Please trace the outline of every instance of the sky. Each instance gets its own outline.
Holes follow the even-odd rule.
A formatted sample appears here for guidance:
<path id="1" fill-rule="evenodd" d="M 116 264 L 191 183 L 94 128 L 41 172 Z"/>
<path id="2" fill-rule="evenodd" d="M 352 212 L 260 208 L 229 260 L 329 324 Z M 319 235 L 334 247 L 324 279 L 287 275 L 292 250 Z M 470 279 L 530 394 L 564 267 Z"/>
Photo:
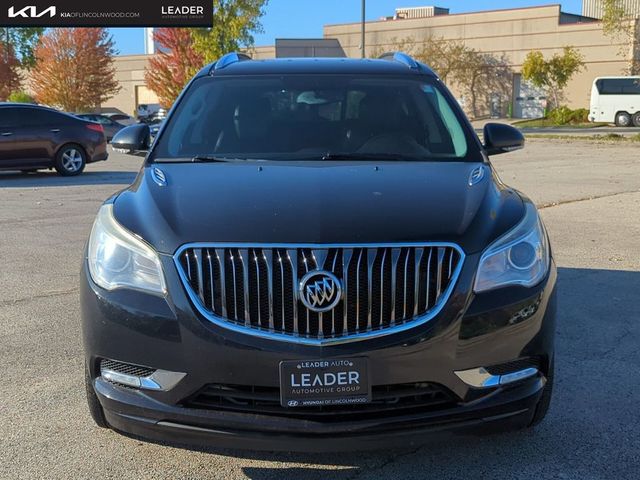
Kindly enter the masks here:
<path id="1" fill-rule="evenodd" d="M 276 38 L 322 38 L 322 28 L 325 24 L 359 22 L 361 13 L 361 0 L 269 0 L 266 9 L 266 15 L 261 19 L 265 32 L 254 36 L 256 46 L 274 44 Z M 459 13 L 475 11 L 513 8 L 561 3 L 563 12 L 581 13 L 581 0 L 546 1 L 542 0 L 489 0 L 479 5 L 479 0 L 366 0 L 366 20 L 376 20 L 381 17 L 393 15 L 395 8 L 434 5 L 450 9 L 450 13 Z M 144 53 L 143 28 L 111 28 L 118 52 L 123 55 Z"/>

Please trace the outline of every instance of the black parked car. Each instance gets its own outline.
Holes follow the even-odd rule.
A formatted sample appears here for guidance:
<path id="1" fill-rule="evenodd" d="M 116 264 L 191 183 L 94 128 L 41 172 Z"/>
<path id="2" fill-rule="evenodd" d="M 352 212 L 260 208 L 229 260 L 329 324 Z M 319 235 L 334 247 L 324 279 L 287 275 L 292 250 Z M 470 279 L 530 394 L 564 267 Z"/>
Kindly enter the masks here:
<path id="1" fill-rule="evenodd" d="M 106 140 L 102 126 L 50 108 L 35 105 L 4 103 L 0 103 L 0 169 L 31 171 L 46 168 L 55 168 L 61 175 L 68 176 L 79 175 L 84 169 L 86 164 L 107 159 Z"/>
<path id="2" fill-rule="evenodd" d="M 74 114 L 79 118 L 89 121 L 99 123 L 103 127 L 106 139 L 109 143 L 115 134 L 126 126 L 126 125 L 120 123 L 108 116 L 97 114 L 80 113 L 82 114 Z"/>
<path id="3" fill-rule="evenodd" d="M 136 119 L 131 116 L 122 113 L 112 112 L 106 112 L 102 114 L 102 115 L 123 125 L 128 126 L 137 123 Z"/>
<path id="4" fill-rule="evenodd" d="M 231 53 L 198 73 L 181 95 L 151 148 L 147 124 L 128 127 L 113 138 L 115 147 L 137 153 L 150 151 L 134 185 L 104 202 L 93 226 L 82 271 L 81 298 L 89 408 L 96 424 L 153 439 L 265 450 L 331 450 L 391 446 L 440 430 L 526 428 L 540 423 L 549 408 L 553 378 L 556 271 L 544 226 L 531 200 L 499 181 L 487 157 L 523 147 L 523 135 L 509 125 L 487 124 L 482 145 L 449 91 L 428 67 L 401 53 L 374 60 L 334 59 L 281 59 L 256 61 Z"/>

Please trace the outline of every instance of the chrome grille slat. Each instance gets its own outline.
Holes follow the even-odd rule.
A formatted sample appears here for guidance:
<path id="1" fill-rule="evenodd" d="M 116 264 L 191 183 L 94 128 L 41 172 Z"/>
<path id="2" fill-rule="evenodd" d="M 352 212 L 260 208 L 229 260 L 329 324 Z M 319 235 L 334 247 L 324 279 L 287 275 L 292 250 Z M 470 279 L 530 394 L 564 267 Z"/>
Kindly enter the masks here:
<path id="1" fill-rule="evenodd" d="M 196 273 L 197 277 L 198 291 L 200 299 L 204 302 L 204 293 L 203 276 L 202 249 L 194 249 L 194 256 L 196 261 L 197 269 Z"/>
<path id="2" fill-rule="evenodd" d="M 216 258 L 220 269 L 220 273 L 221 283 L 220 288 L 222 289 L 221 300 L 221 312 L 223 317 L 226 318 L 227 316 L 227 310 L 226 293 L 224 289 L 226 284 L 225 267 L 225 258 L 224 249 L 215 249 Z"/>
<path id="3" fill-rule="evenodd" d="M 279 251 L 278 252 L 278 259 L 281 277 L 281 293 L 282 291 L 281 298 L 281 330 L 284 331 L 285 329 L 285 294 L 286 290 L 285 281 L 284 269 L 283 260 Z"/>
<path id="4" fill-rule="evenodd" d="M 433 249 L 430 249 L 427 263 L 426 276 L 426 289 L 425 287 L 426 294 L 426 298 L 425 303 L 428 305 L 430 301 L 431 275 L 431 266 L 433 253 Z"/>
<path id="5" fill-rule="evenodd" d="M 444 254 L 444 248 L 437 248 L 437 256 L 436 285 L 436 297 L 435 295 L 436 300 L 440 296 L 441 292 L 442 282 L 442 269 Z"/>
<path id="6" fill-rule="evenodd" d="M 335 318 L 335 309 L 331 309 L 331 321 L 332 325 L 331 330 L 331 336 L 335 335 L 336 331 Z M 338 256 L 338 252 L 336 249 L 334 256 L 332 264 L 331 272 L 335 273 L 336 271 L 336 267 Z"/>
<path id="7" fill-rule="evenodd" d="M 238 249 L 239 256 L 239 260 L 241 264 L 242 271 L 243 295 L 244 317 L 244 322 L 246 326 L 252 325 L 251 324 L 249 305 L 249 273 L 248 262 L 249 254 L 247 249 Z"/>
<path id="8" fill-rule="evenodd" d="M 395 325 L 396 315 L 396 291 L 397 273 L 398 261 L 401 253 L 401 249 L 396 248 L 392 249 L 391 270 L 391 317 L 390 319 L 391 325 Z"/>
<path id="9" fill-rule="evenodd" d="M 356 331 L 359 331 L 360 323 L 360 291 L 361 293 L 360 286 L 361 285 L 360 278 L 360 273 L 361 263 L 363 255 L 366 250 L 364 249 L 360 249 L 356 271 L 356 293 L 357 297 L 356 302 Z"/>
<path id="10" fill-rule="evenodd" d="M 371 249 L 371 248 L 366 251 L 367 256 L 368 288 L 368 303 L 367 326 L 367 331 L 370 331 L 372 328 L 372 315 L 373 305 L 372 301 L 373 293 L 373 268 L 377 254 L 377 249 Z"/>
<path id="11" fill-rule="evenodd" d="M 424 253 L 424 248 L 417 248 L 415 251 L 415 263 L 414 270 L 415 268 L 414 291 L 414 317 L 418 315 L 419 307 L 420 283 L 420 268 L 422 260 Z M 428 290 L 428 283 L 426 289 Z"/>
<path id="12" fill-rule="evenodd" d="M 297 319 L 298 288 L 297 273 L 297 250 L 287 250 L 287 255 L 288 261 L 291 266 L 292 270 L 292 283 L 293 305 L 293 331 L 296 335 L 299 331 L 299 327 Z"/>
<path id="13" fill-rule="evenodd" d="M 403 294 L 403 313 L 402 317 L 406 319 L 407 311 L 407 304 L 408 282 L 407 284 L 408 279 L 410 252 L 411 251 L 407 249 L 404 269 Z"/>
<path id="14" fill-rule="evenodd" d="M 214 276 L 212 262 L 211 253 L 207 248 L 207 265 L 209 273 L 209 284 L 210 296 L 213 308 L 215 310 L 215 292 L 214 285 L 215 281 Z"/>
<path id="15" fill-rule="evenodd" d="M 379 313 L 380 311 L 377 327 L 381 327 L 383 323 L 384 317 L 385 295 L 384 297 L 385 289 L 384 281 L 385 279 L 385 268 L 387 256 L 387 248 L 383 249 L 383 250 L 380 268 L 380 306 Z"/>
<path id="16" fill-rule="evenodd" d="M 273 254 L 271 249 L 263 249 L 262 253 L 265 263 L 267 272 L 267 276 L 268 300 L 269 330 L 272 331 L 274 330 L 274 323 L 273 300 L 273 283 L 272 270 Z"/>
<path id="17" fill-rule="evenodd" d="M 238 321 L 238 298 L 237 285 L 236 270 L 235 257 L 232 250 L 230 253 L 230 259 L 232 267 L 233 287 L 233 295 L 234 315 L 234 319 Z"/>
<path id="18" fill-rule="evenodd" d="M 343 266 L 342 286 L 344 294 L 343 311 L 343 335 L 346 335 L 348 332 L 348 308 L 349 282 L 350 284 L 349 271 L 350 264 L 353 254 L 353 249 L 345 248 L 347 249 L 343 249 L 343 256 L 342 260 Z"/>
<path id="19" fill-rule="evenodd" d="M 464 262 L 464 252 L 452 244 L 423 244 L 353 245 L 314 245 L 307 246 L 285 245 L 230 245 L 196 244 L 183 247 L 174 258 L 185 287 L 195 305 L 203 315 L 213 322 L 232 329 L 260 336 L 272 336 L 277 339 L 320 344 L 371 337 L 413 327 L 433 317 L 443 306 L 451 292 Z M 342 296 L 333 309 L 321 313 L 312 311 L 304 305 L 299 295 L 300 281 L 304 275 L 314 270 L 325 270 L 334 274 L 340 283 Z"/>

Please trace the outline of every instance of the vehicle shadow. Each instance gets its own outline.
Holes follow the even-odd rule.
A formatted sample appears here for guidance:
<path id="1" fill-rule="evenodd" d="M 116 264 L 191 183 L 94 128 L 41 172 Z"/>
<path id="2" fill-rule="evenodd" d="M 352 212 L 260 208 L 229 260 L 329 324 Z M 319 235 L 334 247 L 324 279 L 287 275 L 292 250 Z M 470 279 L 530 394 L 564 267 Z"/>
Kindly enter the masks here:
<path id="1" fill-rule="evenodd" d="M 116 171 L 86 171 L 77 176 L 71 177 L 64 177 L 59 175 L 53 171 L 40 171 L 32 173 L 10 172 L 0 172 L 0 188 L 19 188 L 42 187 L 60 187 L 71 186 L 94 185 L 116 184 L 127 185 L 132 184 L 138 172 Z"/>
<path id="2" fill-rule="evenodd" d="M 640 443 L 640 418 L 637 414 L 637 389 L 640 384 L 640 351 L 638 344 L 640 337 L 640 271 L 621 271 L 597 269 L 559 268 L 558 283 L 558 316 L 556 342 L 556 374 L 553 400 L 548 417 L 533 430 L 487 435 L 440 434 L 428 438 L 423 445 L 371 452 L 305 453 L 279 453 L 210 449 L 197 449 L 198 451 L 244 459 L 248 464 L 241 469 L 247 477 L 256 480 L 278 479 L 373 478 L 486 478 L 490 472 L 490 478 L 629 478 L 628 466 L 635 464 Z M 291 463 L 277 467 L 255 465 L 256 462 Z M 605 438 L 625 440 L 601 442 Z"/>

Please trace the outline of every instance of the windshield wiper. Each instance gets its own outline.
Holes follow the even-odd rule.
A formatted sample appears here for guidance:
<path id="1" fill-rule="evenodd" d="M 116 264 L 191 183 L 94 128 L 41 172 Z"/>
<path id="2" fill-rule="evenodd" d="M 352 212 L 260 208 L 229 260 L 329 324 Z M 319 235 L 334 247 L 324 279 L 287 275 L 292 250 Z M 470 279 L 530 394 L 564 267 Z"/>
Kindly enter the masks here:
<path id="1" fill-rule="evenodd" d="M 321 156 L 321 160 L 359 160 L 363 161 L 372 160 L 378 160 L 382 161 L 386 160 L 401 161 L 422 161 L 426 160 L 425 158 L 400 154 L 388 153 L 368 153 L 346 152 L 335 152 L 337 153 L 328 152 Z"/>
<path id="2" fill-rule="evenodd" d="M 239 160 L 237 158 L 233 158 L 220 156 L 206 155 L 196 155 L 190 160 L 193 162 L 209 162 L 213 163 L 218 162 L 227 162 L 235 160 Z"/>

